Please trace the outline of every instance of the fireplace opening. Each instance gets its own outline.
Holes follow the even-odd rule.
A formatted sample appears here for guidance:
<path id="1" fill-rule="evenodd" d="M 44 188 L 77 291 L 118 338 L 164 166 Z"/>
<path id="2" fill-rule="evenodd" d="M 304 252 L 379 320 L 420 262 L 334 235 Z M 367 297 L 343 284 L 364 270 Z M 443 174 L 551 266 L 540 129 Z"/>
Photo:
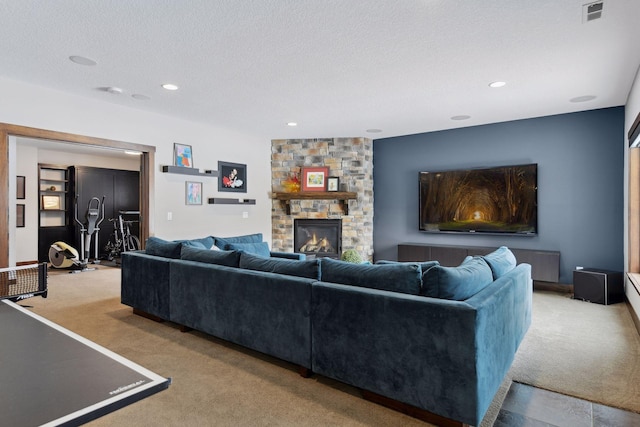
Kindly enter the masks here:
<path id="1" fill-rule="evenodd" d="M 341 252 L 341 219 L 294 219 L 294 252 L 303 253 L 309 256 L 313 255 L 317 257 L 327 257 L 339 259 Z"/>

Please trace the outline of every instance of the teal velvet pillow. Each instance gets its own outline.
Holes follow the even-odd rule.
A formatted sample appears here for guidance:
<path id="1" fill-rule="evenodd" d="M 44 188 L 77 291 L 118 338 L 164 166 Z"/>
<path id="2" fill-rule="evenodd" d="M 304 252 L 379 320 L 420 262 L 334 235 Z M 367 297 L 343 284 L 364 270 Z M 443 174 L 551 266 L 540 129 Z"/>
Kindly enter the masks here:
<path id="1" fill-rule="evenodd" d="M 240 253 L 236 251 L 209 250 L 204 248 L 197 248 L 190 246 L 184 246 L 183 244 L 181 251 L 181 259 L 225 266 L 234 267 L 238 267 L 239 265 Z"/>
<path id="2" fill-rule="evenodd" d="M 416 263 L 364 264 L 355 264 L 329 258 L 321 258 L 321 281 L 364 287 L 410 294 L 418 295 L 421 287 L 421 277 L 422 271 L 420 265 Z"/>
<path id="3" fill-rule="evenodd" d="M 145 249 L 146 254 L 168 258 L 179 259 L 181 250 L 181 243 L 168 241 L 155 237 L 149 237 L 146 242 Z"/>
<path id="4" fill-rule="evenodd" d="M 235 250 L 263 257 L 270 257 L 270 251 L 267 242 L 259 242 L 257 243 L 230 243 L 225 245 L 224 248 L 226 250 Z"/>
<path id="5" fill-rule="evenodd" d="M 191 247 L 201 249 L 207 249 L 204 244 L 198 241 L 192 241 L 186 240 L 188 241 L 177 241 L 182 244 L 181 245 L 182 248 L 187 247 Z"/>
<path id="6" fill-rule="evenodd" d="M 375 264 L 419 264 L 423 273 L 427 271 L 430 268 L 437 265 L 440 265 L 439 261 L 434 260 L 430 261 L 417 261 L 413 262 L 411 261 L 407 262 L 403 262 L 384 260 L 378 260 Z"/>
<path id="7" fill-rule="evenodd" d="M 202 245 L 205 249 L 210 249 L 213 247 L 214 243 L 214 238 L 210 236 L 209 236 L 201 238 L 195 239 L 175 240 L 175 242 L 191 244 L 194 243 L 198 243 Z M 196 247 L 198 247 L 197 244 Z"/>
<path id="8" fill-rule="evenodd" d="M 499 278 L 513 269 L 517 263 L 515 256 L 506 246 L 501 246 L 501 247 L 487 255 L 482 257 L 488 264 L 492 271 L 494 280 Z"/>
<path id="9" fill-rule="evenodd" d="M 247 269 L 266 272 L 270 272 L 300 277 L 320 280 L 320 260 L 318 259 L 301 261 L 299 260 L 280 258 L 267 258 L 250 254 L 246 252 L 241 252 L 240 259 L 239 267 Z"/>
<path id="10" fill-rule="evenodd" d="M 423 280 L 422 295 L 432 297 L 461 301 L 469 298 L 493 282 L 493 278 L 492 271 L 484 260 L 480 257 L 466 258 L 458 267 L 446 267 L 438 265 L 427 270 L 423 275 Z"/>
<path id="11" fill-rule="evenodd" d="M 223 250 L 229 249 L 226 246 L 233 243 L 259 243 L 263 241 L 263 237 L 262 233 L 256 233 L 254 234 L 244 235 L 240 236 L 224 237 L 214 237 L 214 244 L 219 248 Z"/>

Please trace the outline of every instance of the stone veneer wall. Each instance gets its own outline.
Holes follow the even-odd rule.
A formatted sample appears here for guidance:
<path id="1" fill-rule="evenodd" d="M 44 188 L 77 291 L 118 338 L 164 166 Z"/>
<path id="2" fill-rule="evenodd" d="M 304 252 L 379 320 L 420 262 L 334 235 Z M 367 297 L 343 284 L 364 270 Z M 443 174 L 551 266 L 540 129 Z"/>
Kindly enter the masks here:
<path id="1" fill-rule="evenodd" d="M 284 202 L 272 199 L 272 249 L 276 251 L 293 252 L 293 221 L 297 218 L 314 218 L 319 219 L 342 218 L 342 250 L 355 249 L 366 259 L 372 260 L 373 251 L 373 141 L 366 138 L 318 138 L 316 139 L 298 139 L 272 140 L 272 153 L 271 158 L 273 191 L 283 191 L 283 181 L 287 179 L 291 173 L 300 173 L 302 166 L 311 167 L 328 166 L 330 171 L 328 175 L 340 177 L 340 191 L 357 192 L 357 200 L 348 200 L 348 215 L 344 214 L 342 206 L 337 200 L 294 200 L 290 201 L 291 215 L 286 214 Z"/>

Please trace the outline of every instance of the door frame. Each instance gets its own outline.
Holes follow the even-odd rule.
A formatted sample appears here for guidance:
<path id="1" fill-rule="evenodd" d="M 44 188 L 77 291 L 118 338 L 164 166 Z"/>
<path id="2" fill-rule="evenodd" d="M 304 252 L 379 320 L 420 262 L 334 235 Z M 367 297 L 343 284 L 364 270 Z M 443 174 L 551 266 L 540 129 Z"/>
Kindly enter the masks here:
<path id="1" fill-rule="evenodd" d="M 153 216 L 154 196 L 151 190 L 154 186 L 154 168 L 156 147 L 147 145 L 61 132 L 3 123 L 0 123 L 0 187 L 7 196 L 9 192 L 9 180 L 13 177 L 9 176 L 9 136 L 53 141 L 90 146 L 137 151 L 142 153 L 140 157 L 140 236 L 141 242 L 145 242 L 151 232 L 151 220 Z M 7 197 L 0 197 L 0 238 L 0 254 L 0 268 L 9 266 L 9 227 L 10 203 Z"/>

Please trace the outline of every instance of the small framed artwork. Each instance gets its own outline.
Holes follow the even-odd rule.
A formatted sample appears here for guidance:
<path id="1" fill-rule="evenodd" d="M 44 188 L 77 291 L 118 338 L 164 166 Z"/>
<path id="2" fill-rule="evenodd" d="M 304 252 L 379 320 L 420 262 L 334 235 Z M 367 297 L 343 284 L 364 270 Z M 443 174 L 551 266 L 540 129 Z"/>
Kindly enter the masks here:
<path id="1" fill-rule="evenodd" d="M 17 204 L 16 219 L 16 227 L 25 227 L 25 205 L 23 204 Z"/>
<path id="2" fill-rule="evenodd" d="M 192 149 L 191 145 L 180 144 L 178 143 L 174 143 L 174 165 L 182 167 L 193 167 L 193 160 Z"/>
<path id="3" fill-rule="evenodd" d="M 42 198 L 42 209 L 45 210 L 59 210 L 61 209 L 60 200 L 60 196 L 58 195 L 43 195 Z"/>
<path id="4" fill-rule="evenodd" d="M 327 180 L 329 172 L 329 167 L 302 167 L 302 191 L 326 191 L 327 185 Z"/>
<path id="5" fill-rule="evenodd" d="M 17 182 L 16 193 L 16 198 L 19 199 L 25 199 L 25 176 L 17 176 L 16 178 Z"/>
<path id="6" fill-rule="evenodd" d="M 218 190 L 222 192 L 238 192 L 247 193 L 247 167 L 245 164 L 241 164 L 218 161 Z"/>
<path id="7" fill-rule="evenodd" d="M 330 192 L 335 192 L 339 191 L 339 186 L 340 182 L 339 177 L 328 177 L 327 180 L 327 191 Z"/>
<path id="8" fill-rule="evenodd" d="M 186 181 L 186 205 L 202 205 L 202 182 L 194 182 Z"/>

